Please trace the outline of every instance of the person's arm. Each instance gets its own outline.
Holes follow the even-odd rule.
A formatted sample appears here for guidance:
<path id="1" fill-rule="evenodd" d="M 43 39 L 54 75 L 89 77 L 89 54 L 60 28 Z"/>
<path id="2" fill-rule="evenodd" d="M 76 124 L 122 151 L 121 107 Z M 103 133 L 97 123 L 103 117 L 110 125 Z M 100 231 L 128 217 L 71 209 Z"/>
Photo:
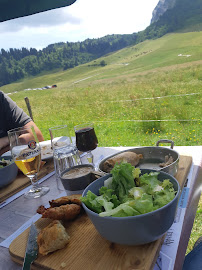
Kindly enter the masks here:
<path id="1" fill-rule="evenodd" d="M 9 146 L 9 141 L 7 137 L 7 132 L 12 129 L 20 127 L 25 127 L 34 126 L 35 131 L 39 141 L 44 141 L 43 135 L 39 129 L 29 116 L 20 108 L 17 105 L 9 96 L 0 91 L 0 115 L 6 116 L 0 121 L 1 127 L 0 125 L 0 130 L 3 135 L 1 140 L 0 141 L 0 150 L 1 150 L 5 147 Z"/>
<path id="2" fill-rule="evenodd" d="M 2 137 L 4 138 L 0 138 L 0 156 L 4 153 L 10 150 L 9 140 L 8 137 Z M 40 130 L 33 121 L 28 122 L 24 127 L 27 128 L 25 127 L 33 126 L 35 130 L 37 137 L 39 141 L 39 142 L 44 141 L 44 138 Z"/>
<path id="3" fill-rule="evenodd" d="M 33 126 L 36 133 L 37 137 L 39 141 L 39 142 L 44 141 L 44 137 L 43 137 L 42 133 L 35 123 L 32 121 L 28 122 L 24 127 L 26 128 L 27 127 Z"/>
<path id="4" fill-rule="evenodd" d="M 9 140 L 8 137 L 2 137 L 4 138 L 0 138 L 0 156 L 4 153 L 10 150 Z"/>

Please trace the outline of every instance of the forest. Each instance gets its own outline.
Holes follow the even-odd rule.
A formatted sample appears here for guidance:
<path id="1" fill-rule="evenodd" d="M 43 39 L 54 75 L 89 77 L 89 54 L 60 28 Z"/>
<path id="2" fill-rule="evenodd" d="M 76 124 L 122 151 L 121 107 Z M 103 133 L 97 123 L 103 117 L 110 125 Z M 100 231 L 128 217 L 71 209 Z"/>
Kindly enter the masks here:
<path id="1" fill-rule="evenodd" d="M 29 75 L 34 76 L 44 71 L 51 71 L 57 69 L 61 69 L 65 70 L 91 61 L 109 53 L 116 51 L 132 44 L 135 42 L 136 34 L 132 35 L 112 35 L 97 39 L 88 39 L 82 42 L 63 42 L 49 45 L 45 48 L 38 51 L 33 48 L 12 49 L 12 48 L 7 51 L 1 48 L 0 57 L 0 86 L 10 83 L 23 78 Z M 105 63 L 101 60 L 100 66 L 105 65 Z"/>

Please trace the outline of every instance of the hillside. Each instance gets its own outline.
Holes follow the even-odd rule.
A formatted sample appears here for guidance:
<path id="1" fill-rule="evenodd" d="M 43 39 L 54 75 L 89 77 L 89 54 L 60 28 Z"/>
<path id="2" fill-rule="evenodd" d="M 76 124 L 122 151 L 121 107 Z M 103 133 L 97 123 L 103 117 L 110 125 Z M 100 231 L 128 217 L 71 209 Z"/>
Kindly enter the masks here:
<path id="1" fill-rule="evenodd" d="M 139 44 L 132 46 L 126 48 L 110 54 L 88 63 L 81 65 L 70 70 L 62 71 L 56 70 L 48 75 L 30 77 L 18 82 L 1 87 L 0 89 L 7 93 L 17 91 L 21 91 L 28 88 L 38 88 L 47 85 L 57 84 L 59 88 L 63 81 L 67 87 L 71 87 L 71 84 L 80 81 L 79 84 L 88 84 L 89 82 L 106 78 L 120 78 L 120 76 L 139 73 L 153 70 L 157 68 L 161 68 L 178 67 L 178 65 L 191 65 L 192 62 L 198 63 L 196 62 L 202 59 L 202 32 L 195 32 L 191 33 L 182 33 L 168 34 L 156 40 L 147 40 Z M 102 67 L 98 64 L 103 60 L 106 62 L 106 66 Z"/>
<path id="2" fill-rule="evenodd" d="M 26 79 L 20 82 L 1 87 L 0 89 L 7 93 L 14 92 L 11 96 L 21 108 L 27 111 L 24 99 L 27 95 L 31 103 L 34 120 L 44 134 L 45 139 L 50 139 L 48 127 L 64 124 L 68 125 L 72 136 L 74 135 L 73 126 L 83 122 L 94 121 L 99 141 L 99 146 L 109 146 L 154 145 L 160 139 L 173 139 L 176 145 L 201 145 L 202 138 L 201 133 L 201 122 L 202 62 L 201 33 L 197 33 L 169 34 L 159 39 L 147 41 L 137 45 L 126 48 L 92 62 L 74 68 L 70 70 L 62 71 Z M 34 89 L 53 84 L 57 84 L 58 88 L 41 90 L 23 90 L 28 88 Z M 106 60 L 107 65 L 102 67 L 95 64 L 99 61 Z"/>
<path id="3" fill-rule="evenodd" d="M 135 43 L 136 33 L 131 35 L 111 35 L 96 39 L 87 39 L 82 42 L 62 42 L 48 45 L 47 47 L 43 49 L 38 51 L 34 48 L 28 49 L 24 48 L 20 49 L 9 49 L 9 51 L 5 51 L 4 49 L 1 49 L 0 56 L 0 86 L 13 82 L 26 77 L 30 75 L 34 76 L 41 73 L 51 71 L 62 68 L 63 70 L 70 69 L 81 64 L 86 63 L 98 58 L 103 55 L 113 52 L 128 46 Z"/>
<path id="4" fill-rule="evenodd" d="M 202 30 L 202 7 L 201 0 L 176 0 L 174 7 L 166 10 L 163 14 L 157 21 L 153 23 L 143 31 L 129 35 L 110 35 L 96 39 L 88 39 L 82 42 L 62 42 L 50 45 L 43 49 L 38 51 L 33 48 L 29 50 L 25 48 L 20 49 L 10 49 L 9 51 L 1 50 L 0 55 L 0 86 L 5 85 L 24 78 L 37 75 L 62 69 L 65 70 L 87 63 L 100 57 L 130 46 L 137 44 L 149 39 L 155 39 L 161 37 L 167 33 L 176 32 L 199 31 Z M 101 62 L 96 61 L 96 66 L 104 66 L 107 64 L 103 61 Z M 168 2 L 171 0 L 163 0 L 164 4 Z"/>
<path id="5" fill-rule="evenodd" d="M 173 140 L 176 145 L 201 145 L 202 140 L 201 127 L 202 60 L 201 33 L 191 33 L 169 34 L 159 39 L 145 41 L 140 44 L 126 48 L 92 62 L 74 68 L 70 70 L 62 71 L 26 79 L 20 82 L 1 87 L 0 89 L 7 93 L 14 92 L 10 97 L 27 112 L 24 98 L 28 96 L 32 108 L 34 120 L 41 130 L 46 140 L 50 139 L 48 128 L 58 125 L 67 124 L 72 136 L 74 136 L 73 126 L 86 122 L 94 122 L 100 146 L 134 146 L 155 145 L 159 139 L 166 139 Z M 53 84 L 57 84 L 57 88 L 41 90 L 23 90 L 28 88 L 34 89 Z M 99 61 L 106 60 L 107 65 L 102 67 L 95 64 Z"/>

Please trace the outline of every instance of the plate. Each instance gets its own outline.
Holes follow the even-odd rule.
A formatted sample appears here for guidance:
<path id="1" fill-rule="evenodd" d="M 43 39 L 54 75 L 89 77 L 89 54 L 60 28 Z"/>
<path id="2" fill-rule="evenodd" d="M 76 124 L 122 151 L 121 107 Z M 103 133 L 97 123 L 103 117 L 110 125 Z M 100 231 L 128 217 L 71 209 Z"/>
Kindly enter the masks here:
<path id="1" fill-rule="evenodd" d="M 46 160 L 52 158 L 53 156 L 53 150 L 51 148 L 51 140 L 46 140 L 48 141 L 44 141 L 40 142 L 41 152 L 41 158 L 42 160 Z"/>

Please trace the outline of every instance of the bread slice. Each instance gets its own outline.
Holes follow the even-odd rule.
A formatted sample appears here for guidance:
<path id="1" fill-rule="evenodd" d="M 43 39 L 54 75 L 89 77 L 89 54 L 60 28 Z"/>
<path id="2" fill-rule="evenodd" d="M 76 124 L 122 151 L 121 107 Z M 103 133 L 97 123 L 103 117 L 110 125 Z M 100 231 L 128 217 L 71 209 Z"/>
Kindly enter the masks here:
<path id="1" fill-rule="evenodd" d="M 103 165 L 103 171 L 108 173 L 112 172 L 111 171 L 114 167 L 116 163 L 120 164 L 121 162 L 125 162 L 129 163 L 133 166 L 135 166 L 139 164 L 140 159 L 143 159 L 143 155 L 141 154 L 137 154 L 134 152 L 130 151 L 126 151 L 122 153 L 120 153 L 106 160 Z"/>
<path id="2" fill-rule="evenodd" d="M 43 229 L 42 229 L 37 238 L 37 242 L 39 247 L 39 253 L 43 255 L 47 255 L 48 253 L 56 251 L 56 250 L 64 248 L 69 241 L 70 237 L 66 231 L 64 227 L 59 220 L 55 220 L 48 225 L 48 226 Z"/>

